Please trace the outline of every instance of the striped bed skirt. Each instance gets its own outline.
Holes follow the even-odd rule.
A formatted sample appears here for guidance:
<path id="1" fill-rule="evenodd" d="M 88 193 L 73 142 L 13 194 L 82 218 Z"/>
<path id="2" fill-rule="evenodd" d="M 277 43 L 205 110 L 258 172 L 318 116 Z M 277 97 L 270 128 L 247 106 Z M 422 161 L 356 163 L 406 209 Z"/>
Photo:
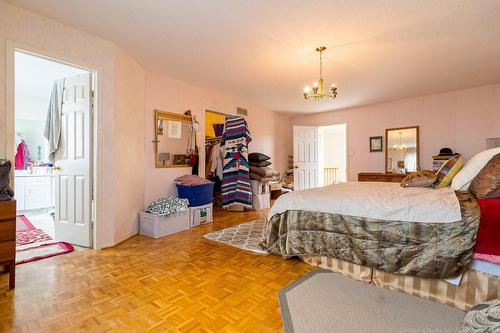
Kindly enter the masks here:
<path id="1" fill-rule="evenodd" d="M 360 281 L 373 284 L 379 287 L 402 292 L 452 306 L 466 311 L 477 304 L 493 300 L 500 297 L 500 277 L 470 269 L 463 274 L 460 284 L 456 285 L 451 284 L 443 280 L 422 278 L 398 275 L 389 273 L 333 258 L 321 256 L 300 256 L 299 258 L 308 264 L 330 270 Z"/>

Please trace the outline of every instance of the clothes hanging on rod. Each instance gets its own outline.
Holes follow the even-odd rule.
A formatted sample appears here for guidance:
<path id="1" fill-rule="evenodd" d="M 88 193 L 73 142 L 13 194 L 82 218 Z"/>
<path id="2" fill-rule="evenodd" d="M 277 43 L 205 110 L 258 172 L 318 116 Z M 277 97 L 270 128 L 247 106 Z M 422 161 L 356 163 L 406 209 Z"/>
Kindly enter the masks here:
<path id="1" fill-rule="evenodd" d="M 221 181 L 222 179 L 223 158 L 220 144 L 223 137 L 217 137 L 213 138 L 205 137 L 205 162 L 206 160 L 205 169 L 206 177 L 214 177 L 218 176 Z"/>
<path id="2" fill-rule="evenodd" d="M 252 140 L 246 120 L 243 117 L 237 116 L 226 117 L 226 119 L 221 144 L 223 159 L 222 197 L 222 206 L 225 208 L 235 204 L 248 208 L 252 208 L 252 194 L 249 174 L 248 151 L 248 145 Z"/>
<path id="3" fill-rule="evenodd" d="M 210 151 L 209 162 L 210 162 L 208 171 L 209 171 L 211 175 L 215 177 L 216 176 L 220 178 L 222 181 L 223 175 L 223 157 L 221 148 L 220 143 L 216 143 L 211 146 Z"/>
<path id="4" fill-rule="evenodd" d="M 206 138 L 205 145 L 205 178 L 210 180 L 214 182 L 214 197 L 221 197 L 220 193 L 221 189 L 223 174 L 223 158 L 221 149 L 220 145 L 221 137 L 217 138 Z M 215 201 L 216 206 L 218 201 Z M 221 205 L 219 200 L 219 206 Z"/>
<path id="5" fill-rule="evenodd" d="M 22 140 L 18 143 L 16 150 L 15 161 L 15 169 L 18 170 L 26 170 L 31 162 L 31 158 L 28 147 L 24 139 L 20 139 Z"/>

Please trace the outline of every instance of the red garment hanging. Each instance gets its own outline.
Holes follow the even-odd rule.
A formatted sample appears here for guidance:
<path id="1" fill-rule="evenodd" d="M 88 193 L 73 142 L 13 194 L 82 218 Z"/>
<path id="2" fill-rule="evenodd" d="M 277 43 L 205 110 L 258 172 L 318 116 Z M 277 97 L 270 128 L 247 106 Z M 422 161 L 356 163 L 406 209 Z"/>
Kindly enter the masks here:
<path id="1" fill-rule="evenodd" d="M 18 144 L 17 149 L 17 151 L 15 157 L 15 169 L 18 170 L 23 170 L 25 169 L 24 162 L 24 145 L 22 141 Z"/>

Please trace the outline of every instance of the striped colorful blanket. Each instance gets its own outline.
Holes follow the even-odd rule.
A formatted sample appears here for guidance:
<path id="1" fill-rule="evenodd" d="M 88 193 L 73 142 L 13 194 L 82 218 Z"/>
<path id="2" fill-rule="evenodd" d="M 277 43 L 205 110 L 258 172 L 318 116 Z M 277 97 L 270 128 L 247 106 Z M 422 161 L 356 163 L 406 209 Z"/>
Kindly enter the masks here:
<path id="1" fill-rule="evenodd" d="M 233 204 L 240 204 L 247 208 L 252 208 L 252 196 L 249 173 L 248 152 L 248 145 L 252 140 L 246 120 L 241 116 L 236 118 L 226 119 L 221 145 L 224 160 L 223 165 L 222 194 L 222 202 L 223 208 Z"/>

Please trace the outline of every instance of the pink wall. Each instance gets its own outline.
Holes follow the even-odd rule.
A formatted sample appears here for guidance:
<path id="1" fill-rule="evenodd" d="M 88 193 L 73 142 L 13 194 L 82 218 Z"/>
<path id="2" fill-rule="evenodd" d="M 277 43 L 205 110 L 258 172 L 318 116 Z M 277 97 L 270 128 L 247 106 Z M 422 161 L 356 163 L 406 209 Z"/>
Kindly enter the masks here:
<path id="1" fill-rule="evenodd" d="M 113 162 L 115 166 L 113 174 L 105 176 L 113 179 L 113 185 L 114 189 L 112 199 L 116 208 L 114 212 L 114 223 L 112 229 L 114 244 L 132 236 L 138 232 L 138 212 L 143 210 L 144 190 L 144 162 L 144 137 L 141 131 L 144 126 L 144 99 L 145 73 L 143 68 L 122 50 L 116 49 L 115 54 L 114 68 L 115 74 L 114 78 L 115 90 L 114 100 L 115 110 L 113 120 L 114 141 L 113 148 Z"/>
<path id="2" fill-rule="evenodd" d="M 97 216 L 96 233 L 96 243 L 98 247 L 112 246 L 137 232 L 138 212 L 142 209 L 144 185 L 143 173 L 144 147 L 143 127 L 144 115 L 144 72 L 142 67 L 133 59 L 112 43 L 69 26 L 0 0 L 0 70 L 3 74 L 13 69 L 13 62 L 9 62 L 12 47 L 16 47 L 96 70 L 97 78 L 96 123 L 94 123 L 94 131 L 97 144 L 97 157 L 95 168 L 97 172 L 96 187 L 96 212 Z M 12 158 L 14 154 L 14 105 L 8 102 L 8 84 L 15 84 L 9 75 L 4 75 L 0 81 L 0 157 Z"/>
<path id="3" fill-rule="evenodd" d="M 358 172 L 384 172 L 384 153 L 369 153 L 369 137 L 385 135 L 385 128 L 403 127 L 416 125 L 420 126 L 420 168 L 431 169 L 432 156 L 439 152 L 440 147 L 450 147 L 455 151 L 463 154 L 466 160 L 485 148 L 485 138 L 490 137 L 500 137 L 500 84 L 496 84 L 420 97 L 353 108 L 293 117 L 292 121 L 293 125 L 323 126 L 343 123 L 347 123 L 348 147 L 348 177 L 350 181 L 356 181 Z"/>
<path id="4" fill-rule="evenodd" d="M 152 72 L 146 72 L 145 103 L 145 124 L 144 128 L 145 144 L 145 192 L 144 205 L 148 204 L 153 200 L 163 195 L 171 195 L 176 193 L 173 181 L 176 177 L 191 172 L 191 168 L 172 168 L 158 169 L 154 167 L 154 146 L 152 142 L 154 138 L 154 109 L 159 109 L 171 112 L 182 113 L 190 109 L 200 124 L 201 129 L 197 134 L 198 144 L 200 148 L 200 160 L 204 161 L 204 134 L 205 127 L 204 122 L 205 110 L 208 109 L 229 114 L 235 114 L 237 106 L 248 109 L 248 117 L 246 117 L 253 139 L 249 146 L 249 150 L 262 152 L 272 157 L 273 167 L 283 173 L 287 166 L 287 155 L 291 153 L 292 147 L 291 120 L 286 116 L 252 104 L 240 99 L 220 94 L 220 93 L 198 87 L 185 82 L 179 81 L 167 76 Z M 200 174 L 204 175 L 204 163 L 200 164 Z"/>

